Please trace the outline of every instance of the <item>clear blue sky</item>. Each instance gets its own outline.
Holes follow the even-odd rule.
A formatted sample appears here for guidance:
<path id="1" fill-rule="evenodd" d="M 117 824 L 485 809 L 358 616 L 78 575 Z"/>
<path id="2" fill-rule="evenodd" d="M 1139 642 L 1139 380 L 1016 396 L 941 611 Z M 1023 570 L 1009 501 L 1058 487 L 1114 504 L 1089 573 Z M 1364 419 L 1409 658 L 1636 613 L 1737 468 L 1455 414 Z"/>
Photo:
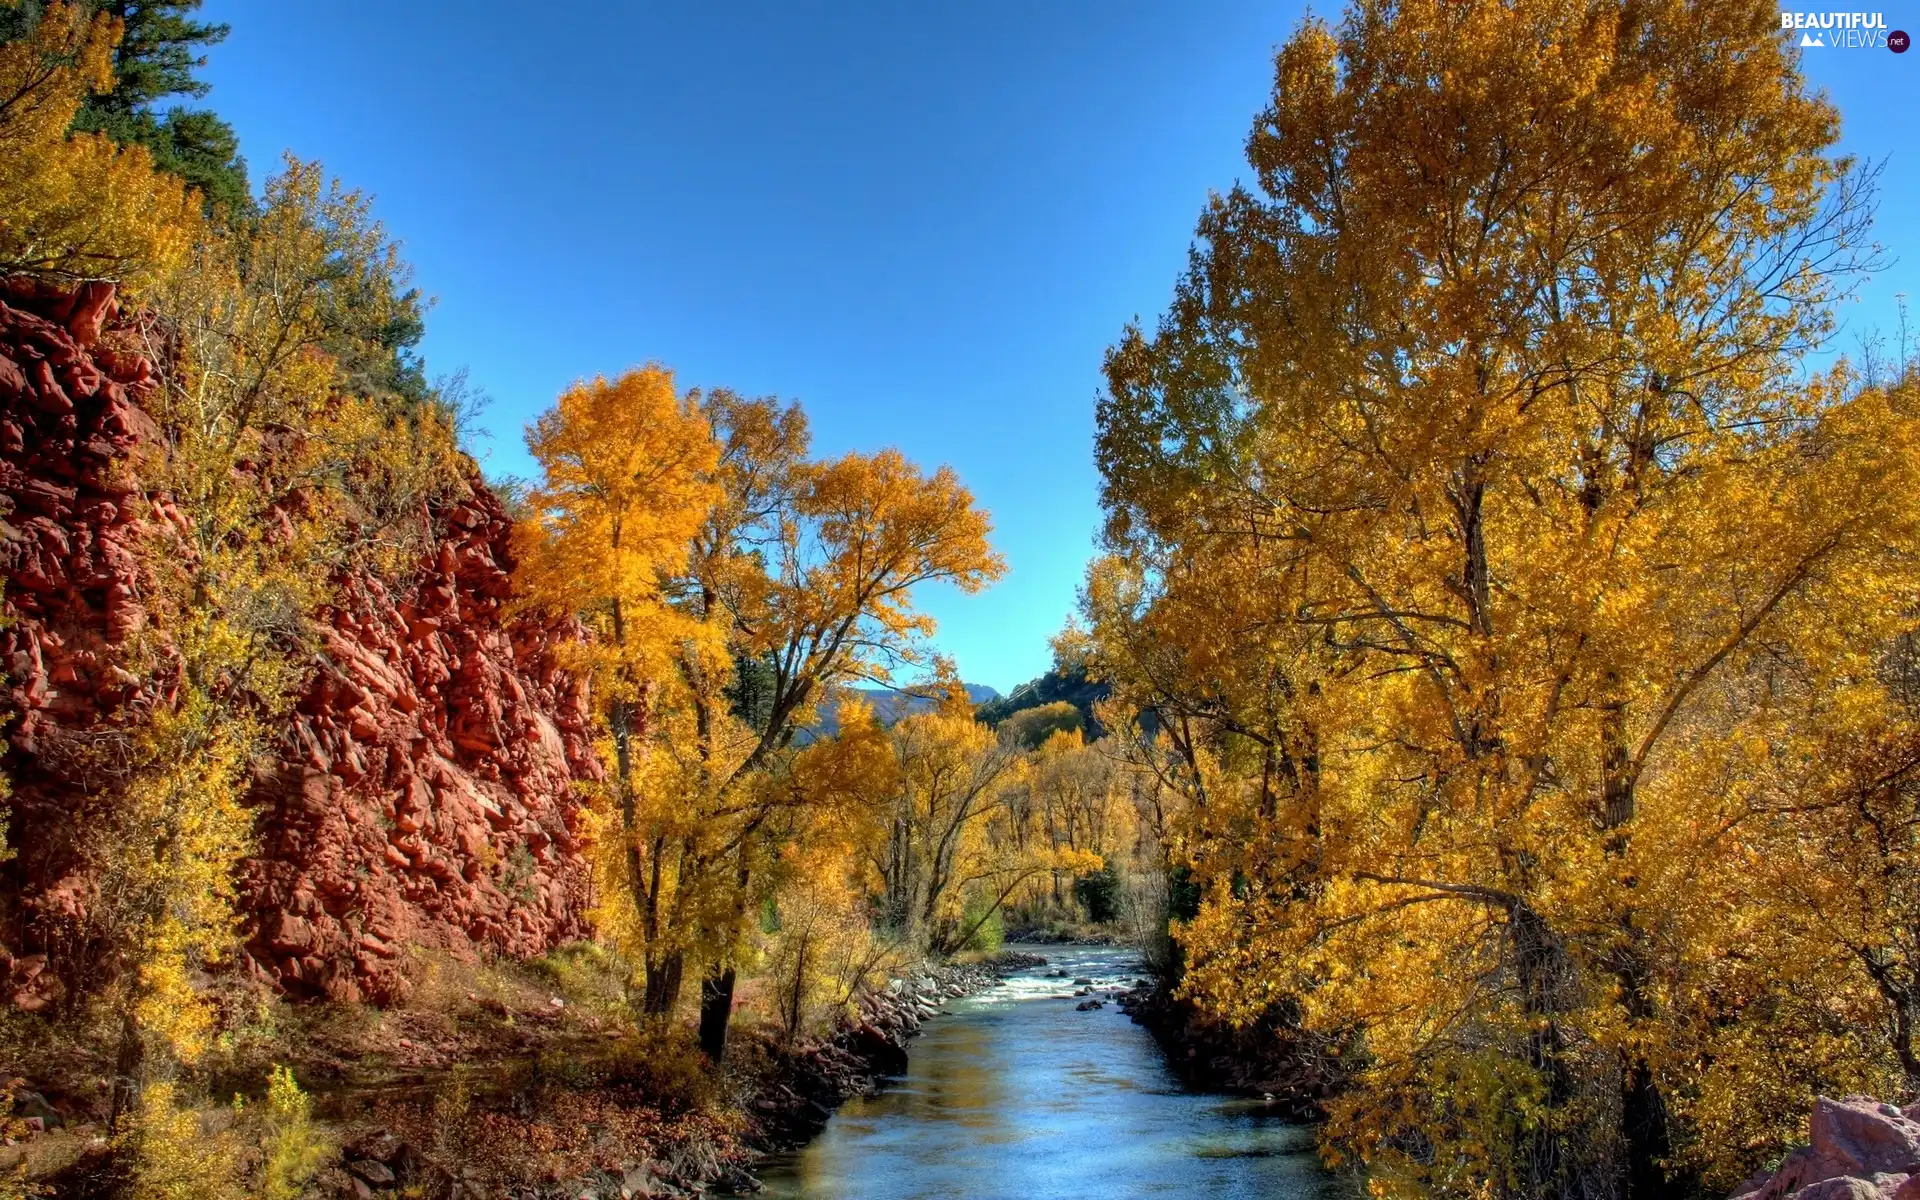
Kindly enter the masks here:
<path id="1" fill-rule="evenodd" d="M 234 27 L 203 73 L 215 88 L 206 103 L 236 124 L 257 181 L 287 148 L 372 193 L 435 304 L 424 349 L 433 375 L 463 366 L 494 399 L 479 452 L 489 473 L 531 474 L 519 432 L 572 379 L 659 359 L 684 382 L 800 399 L 822 453 L 896 445 L 917 462 L 952 464 L 992 513 L 1010 577 L 978 597 L 931 590 L 923 599 L 965 678 L 1006 690 L 1046 669 L 1046 639 L 1069 614 L 1099 518 L 1090 440 L 1101 353 L 1131 316 L 1157 314 L 1169 295 L 1206 193 L 1242 176 L 1241 143 L 1270 86 L 1271 52 L 1299 20 L 1302 5 L 1251 0 L 970 0 L 964 3 L 551 4 L 209 0 L 203 15 Z M 1848 314 L 1853 326 L 1889 324 L 1893 292 L 1918 290 L 1920 187 L 1903 112 L 1920 100 L 1920 53 L 1806 50 L 1809 74 L 1840 103 L 1856 153 L 1891 157 L 1880 230 L 1893 253 L 1913 248 Z"/>

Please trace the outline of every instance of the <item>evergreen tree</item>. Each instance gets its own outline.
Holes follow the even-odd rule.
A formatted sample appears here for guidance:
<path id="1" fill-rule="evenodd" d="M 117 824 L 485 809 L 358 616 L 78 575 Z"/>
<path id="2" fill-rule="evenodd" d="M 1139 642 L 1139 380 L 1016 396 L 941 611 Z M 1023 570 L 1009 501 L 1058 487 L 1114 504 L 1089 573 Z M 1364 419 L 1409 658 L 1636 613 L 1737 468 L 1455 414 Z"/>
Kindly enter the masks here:
<path id="1" fill-rule="evenodd" d="M 200 0 L 90 0 L 89 11 L 106 13 L 121 21 L 125 32 L 113 55 L 113 88 L 87 97 L 72 125 L 75 132 L 102 132 L 118 143 L 147 146 L 161 169 L 181 177 L 201 191 L 211 209 L 221 209 L 236 219 L 250 212 L 252 205 L 245 162 L 239 153 L 237 136 L 229 123 L 210 111 L 174 105 L 160 111 L 160 103 L 173 97 L 204 98 L 211 86 L 193 74 L 206 61 L 200 50 L 225 40 L 229 26 L 194 21 L 191 14 L 200 7 Z M 0 9 L 0 43 L 19 40 L 38 27 L 46 0 L 27 0 L 9 9 Z"/>

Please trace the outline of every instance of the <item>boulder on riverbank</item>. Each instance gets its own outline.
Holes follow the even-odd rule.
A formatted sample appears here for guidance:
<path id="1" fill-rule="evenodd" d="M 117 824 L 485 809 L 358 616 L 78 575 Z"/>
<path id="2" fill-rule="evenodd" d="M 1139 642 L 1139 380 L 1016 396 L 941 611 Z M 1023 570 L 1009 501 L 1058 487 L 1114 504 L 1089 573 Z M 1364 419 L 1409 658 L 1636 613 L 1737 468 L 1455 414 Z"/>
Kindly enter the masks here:
<path id="1" fill-rule="evenodd" d="M 1790 1153 L 1776 1170 L 1759 1172 L 1730 1194 L 1729 1200 L 1775 1200 L 1788 1196 L 1800 1200 L 1920 1200 L 1920 1103 L 1903 1108 L 1860 1095 L 1837 1099 L 1819 1097 L 1811 1115 L 1809 1144 Z"/>

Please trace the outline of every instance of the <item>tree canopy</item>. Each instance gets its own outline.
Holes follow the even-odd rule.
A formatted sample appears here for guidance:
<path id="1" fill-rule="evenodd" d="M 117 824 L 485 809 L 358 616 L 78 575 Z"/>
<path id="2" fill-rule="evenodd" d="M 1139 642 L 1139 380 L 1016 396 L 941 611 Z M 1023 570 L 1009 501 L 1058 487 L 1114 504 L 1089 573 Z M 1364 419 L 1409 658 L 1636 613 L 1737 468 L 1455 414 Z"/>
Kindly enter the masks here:
<path id="1" fill-rule="evenodd" d="M 1878 664 L 1909 624 L 1915 422 L 1909 386 L 1877 390 L 1803 364 L 1832 330 L 1831 306 L 1875 257 L 1866 232 L 1872 176 L 1834 152 L 1838 114 L 1803 82 L 1767 4 L 1361 3 L 1337 25 L 1310 18 L 1278 52 L 1272 97 L 1246 144 L 1253 181 L 1210 202 L 1170 309 L 1153 332 L 1131 328 L 1109 354 L 1097 436 L 1111 554 L 1092 569 L 1086 594 L 1101 666 L 1126 704 L 1153 717 L 1140 753 L 1186 793 L 1205 904 L 1184 933 L 1191 995 L 1238 1022 L 1297 1001 L 1310 1028 L 1351 1042 L 1357 1086 L 1334 1106 L 1332 1136 L 1389 1193 L 1533 1196 L 1661 1195 L 1692 1170 L 1731 1183 L 1726 1141 L 1699 1134 L 1731 1078 L 1764 1068 L 1714 1033 L 1730 1020 L 1766 1020 L 1722 988 L 1736 961 L 1802 962 L 1738 918 L 1771 819 L 1743 781 L 1775 771 L 1817 791 L 1810 743 L 1846 728 L 1872 741 L 1908 719 Z M 1800 1067 L 1803 1089 L 1879 1069 L 1863 1047 Z M 1750 1113 L 1746 1136 L 1778 1136 Z"/>

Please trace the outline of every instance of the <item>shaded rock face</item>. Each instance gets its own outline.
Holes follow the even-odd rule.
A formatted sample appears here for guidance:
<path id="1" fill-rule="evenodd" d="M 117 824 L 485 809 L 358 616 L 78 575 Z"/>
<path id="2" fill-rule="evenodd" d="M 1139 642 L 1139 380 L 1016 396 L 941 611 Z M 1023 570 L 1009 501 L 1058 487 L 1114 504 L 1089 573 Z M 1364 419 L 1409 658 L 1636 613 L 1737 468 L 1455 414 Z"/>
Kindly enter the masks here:
<path id="1" fill-rule="evenodd" d="M 1802 1200 L 1920 1200 L 1920 1104 L 1903 1109 L 1867 1097 L 1853 1096 L 1842 1099 L 1818 1098 L 1811 1119 L 1809 1144 L 1789 1154 L 1776 1171 L 1760 1173 L 1737 1188 L 1729 1200 L 1771 1200 L 1790 1196 Z"/>
<path id="2" fill-rule="evenodd" d="M 405 946 L 529 956 L 584 935 L 589 873 L 579 851 L 576 779 L 597 777 L 585 689 L 555 662 L 555 647 L 577 630 L 510 619 L 511 522 L 476 476 L 459 499 L 432 511 L 434 537 L 417 568 L 400 581 L 358 576 L 339 579 L 339 605 L 319 615 L 323 643 L 305 693 L 254 783 L 260 853 L 242 869 L 242 909 L 247 967 L 297 995 L 392 1000 L 404 989 Z M 81 982 L 68 976 L 87 956 L 88 908 L 94 892 L 80 839 L 123 775 L 142 715 L 170 698 L 166 669 L 132 672 L 127 641 L 154 621 L 142 600 L 152 591 L 142 558 L 191 517 L 142 487 L 137 469 L 158 431 L 142 407 L 158 386 L 145 351 L 155 331 L 120 313 L 107 285 L 87 285 L 72 296 L 20 281 L 0 281 L 0 600 L 9 619 L 0 633 L 7 702 L 5 771 L 13 783 L 11 843 L 21 850 L 0 885 L 0 1000 L 41 1008 Z"/>

